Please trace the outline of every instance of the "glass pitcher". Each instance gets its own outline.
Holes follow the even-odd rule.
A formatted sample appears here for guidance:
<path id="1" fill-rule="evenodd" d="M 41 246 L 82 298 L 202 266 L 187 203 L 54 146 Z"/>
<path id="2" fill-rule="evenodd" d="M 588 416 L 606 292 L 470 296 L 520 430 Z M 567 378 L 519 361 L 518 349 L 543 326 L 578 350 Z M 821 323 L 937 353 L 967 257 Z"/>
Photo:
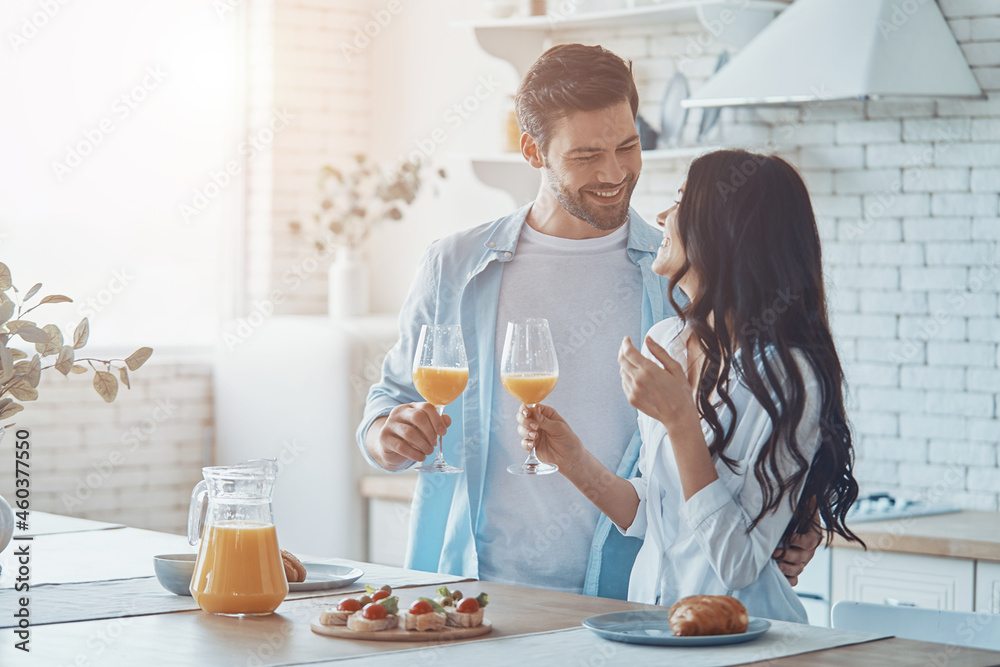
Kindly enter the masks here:
<path id="1" fill-rule="evenodd" d="M 275 459 L 256 459 L 225 467 L 206 467 L 202 469 L 204 480 L 198 483 L 193 490 L 189 514 L 188 536 L 191 546 L 201 542 L 190 587 L 192 595 L 201 609 L 214 614 L 231 615 L 263 615 L 272 613 L 283 601 L 288 590 L 273 519 L 272 495 L 278 464 Z M 208 505 L 202 521 L 203 507 L 207 495 Z"/>

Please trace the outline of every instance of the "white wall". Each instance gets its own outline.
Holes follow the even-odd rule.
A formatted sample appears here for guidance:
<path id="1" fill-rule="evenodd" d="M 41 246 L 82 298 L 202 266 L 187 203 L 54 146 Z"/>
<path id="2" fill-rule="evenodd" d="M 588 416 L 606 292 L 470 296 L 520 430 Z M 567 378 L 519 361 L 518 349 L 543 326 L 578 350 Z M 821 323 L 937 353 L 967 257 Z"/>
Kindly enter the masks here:
<path id="1" fill-rule="evenodd" d="M 495 218 L 510 211 L 513 203 L 507 193 L 483 185 L 473 175 L 466 155 L 472 153 L 495 152 L 501 150 L 503 121 L 519 79 L 511 65 L 480 50 L 470 27 L 453 27 L 454 22 L 484 16 L 480 3 L 453 1 L 419 2 L 411 0 L 402 4 L 403 9 L 370 45 L 374 57 L 372 136 L 373 153 L 381 160 L 396 161 L 416 156 L 446 170 L 447 178 L 422 191 L 416 203 L 401 222 L 380 228 L 366 248 L 371 277 L 373 310 L 394 313 L 404 300 L 421 251 L 433 239 Z"/>
<path id="2" fill-rule="evenodd" d="M 194 215 L 185 217 L 179 206 L 193 203 L 196 191 L 212 185 L 211 174 L 236 155 L 240 134 L 238 23 L 230 16 L 218 16 L 211 3 L 189 0 L 166 3 L 139 3 L 116 0 L 75 3 L 41 3 L 23 0 L 6 2 L 0 10 L 0 86 L 6 92 L 0 99 L 0 202 L 0 259 L 11 267 L 16 284 L 23 290 L 38 282 L 77 301 L 53 309 L 46 319 L 71 330 L 83 316 L 90 316 L 94 345 L 206 346 L 212 339 L 231 286 L 229 238 L 235 228 L 238 187 L 223 187 Z"/>

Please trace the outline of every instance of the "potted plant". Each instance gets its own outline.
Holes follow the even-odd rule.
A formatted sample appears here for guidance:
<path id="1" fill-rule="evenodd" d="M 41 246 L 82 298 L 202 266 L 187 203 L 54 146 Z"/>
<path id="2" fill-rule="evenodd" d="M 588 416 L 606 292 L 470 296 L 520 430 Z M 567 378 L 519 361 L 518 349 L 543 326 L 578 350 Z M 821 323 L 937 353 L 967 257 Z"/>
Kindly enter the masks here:
<path id="1" fill-rule="evenodd" d="M 312 244 L 322 257 L 334 256 L 329 273 L 329 315 L 352 316 L 366 313 L 368 309 L 368 285 L 366 269 L 359 256 L 359 250 L 374 229 L 384 222 L 402 220 L 404 208 L 413 203 L 424 182 L 424 169 L 419 162 L 405 161 L 392 168 L 383 168 L 363 154 L 356 154 L 349 165 L 342 169 L 326 164 L 320 169 L 318 181 L 319 201 L 314 211 L 305 223 L 297 220 L 289 223 L 292 234 L 310 234 Z M 446 173 L 440 169 L 435 173 L 443 179 Z"/>
<path id="2" fill-rule="evenodd" d="M 93 385 L 97 393 L 107 402 L 113 402 L 117 396 L 119 380 L 130 389 L 129 371 L 135 371 L 147 361 L 154 350 L 148 347 L 141 347 L 126 358 L 107 360 L 77 357 L 77 351 L 85 346 L 89 337 L 89 322 L 85 317 L 75 329 L 71 340 L 67 340 L 58 326 L 52 324 L 38 325 L 34 319 L 27 316 L 42 305 L 73 302 L 71 298 L 58 294 L 41 297 L 35 305 L 27 307 L 43 287 L 39 282 L 23 293 L 13 284 L 9 268 L 0 262 L 0 420 L 8 419 L 24 409 L 22 403 L 36 400 L 39 396 L 37 388 L 43 371 L 53 368 L 64 375 L 88 373 L 88 368 L 94 372 Z M 9 542 L 12 523 L 8 504 L 0 496 L 0 552 L 5 547 L 4 538 Z M 12 346 L 16 343 L 34 345 L 34 353 L 29 356 L 29 352 Z M 0 427 L 0 440 L 6 430 L 12 423 Z"/>

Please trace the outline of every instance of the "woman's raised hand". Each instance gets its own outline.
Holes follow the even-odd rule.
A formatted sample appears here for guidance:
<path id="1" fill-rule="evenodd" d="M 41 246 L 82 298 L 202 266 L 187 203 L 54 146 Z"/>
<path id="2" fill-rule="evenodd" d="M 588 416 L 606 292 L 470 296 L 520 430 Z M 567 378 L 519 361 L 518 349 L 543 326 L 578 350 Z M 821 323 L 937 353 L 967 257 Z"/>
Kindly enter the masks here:
<path id="1" fill-rule="evenodd" d="M 563 473 L 568 471 L 584 449 L 578 436 L 553 408 L 539 403 L 535 408 L 527 408 L 523 403 L 517 411 L 518 432 L 522 439 L 522 447 L 529 452 L 534 444 L 536 456 L 542 461 L 556 464 Z"/>
<path id="2" fill-rule="evenodd" d="M 647 336 L 646 343 L 652 355 L 661 363 L 662 367 L 646 357 L 626 337 L 623 341 L 618 356 L 623 390 L 631 405 L 651 417 L 661 422 L 668 430 L 682 420 L 693 418 L 697 423 L 699 418 L 693 399 L 693 392 L 684 368 L 662 347 Z"/>

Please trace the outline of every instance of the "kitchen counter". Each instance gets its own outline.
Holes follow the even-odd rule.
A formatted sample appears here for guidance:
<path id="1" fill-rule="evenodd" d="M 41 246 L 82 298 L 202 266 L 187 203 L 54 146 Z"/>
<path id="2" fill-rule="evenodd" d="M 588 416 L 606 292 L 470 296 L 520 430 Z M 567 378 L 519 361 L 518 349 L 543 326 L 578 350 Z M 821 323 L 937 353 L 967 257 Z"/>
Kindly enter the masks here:
<path id="1" fill-rule="evenodd" d="M 403 472 L 405 473 L 389 473 L 368 475 L 361 478 L 360 483 L 360 490 L 362 498 L 369 499 L 377 499 L 410 503 L 414 494 L 418 473 Z"/>
<path id="2" fill-rule="evenodd" d="M 961 512 L 854 524 L 851 528 L 868 545 L 869 551 L 873 550 L 981 560 L 1000 562 L 1000 513 L 983 511 L 963 511 Z M 837 535 L 833 541 L 833 546 L 860 549 L 859 545 L 844 540 Z"/>

